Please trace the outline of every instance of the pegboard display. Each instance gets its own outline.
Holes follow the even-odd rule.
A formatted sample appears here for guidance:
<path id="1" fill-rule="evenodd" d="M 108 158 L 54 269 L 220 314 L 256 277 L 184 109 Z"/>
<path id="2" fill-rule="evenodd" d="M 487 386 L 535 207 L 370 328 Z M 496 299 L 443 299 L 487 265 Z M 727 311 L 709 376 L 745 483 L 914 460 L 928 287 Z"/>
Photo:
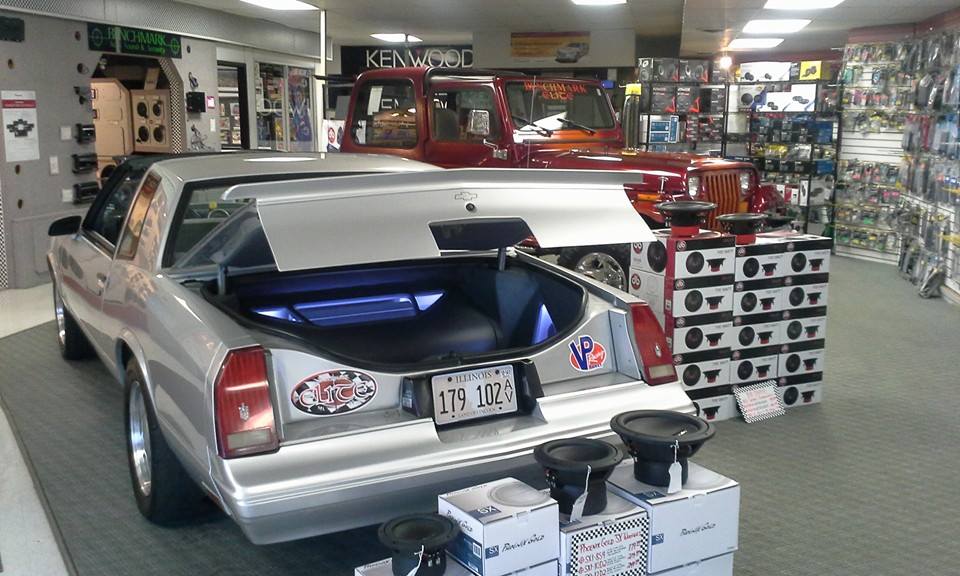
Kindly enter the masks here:
<path id="1" fill-rule="evenodd" d="M 960 275 L 960 236 L 956 233 L 960 215 L 960 137 L 960 31 L 953 28 L 902 41 L 847 45 L 844 56 L 842 108 L 844 133 L 838 177 L 836 245 L 838 253 L 886 261 L 898 265 L 903 276 L 918 286 L 920 295 L 934 295 L 942 284 L 957 294 Z"/>

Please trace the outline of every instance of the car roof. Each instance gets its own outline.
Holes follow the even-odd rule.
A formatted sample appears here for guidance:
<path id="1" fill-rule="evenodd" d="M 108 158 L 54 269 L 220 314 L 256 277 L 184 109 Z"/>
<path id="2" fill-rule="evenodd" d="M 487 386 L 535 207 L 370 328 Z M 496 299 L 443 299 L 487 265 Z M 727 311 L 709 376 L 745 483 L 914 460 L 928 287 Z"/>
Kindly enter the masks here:
<path id="1" fill-rule="evenodd" d="M 185 181 L 194 181 L 248 176 L 332 173 L 407 172 L 418 172 L 442 169 L 429 164 L 396 156 L 373 154 L 333 153 L 237 152 L 239 153 L 210 154 L 195 156 L 177 156 L 157 161 L 156 165 L 172 176 Z"/>

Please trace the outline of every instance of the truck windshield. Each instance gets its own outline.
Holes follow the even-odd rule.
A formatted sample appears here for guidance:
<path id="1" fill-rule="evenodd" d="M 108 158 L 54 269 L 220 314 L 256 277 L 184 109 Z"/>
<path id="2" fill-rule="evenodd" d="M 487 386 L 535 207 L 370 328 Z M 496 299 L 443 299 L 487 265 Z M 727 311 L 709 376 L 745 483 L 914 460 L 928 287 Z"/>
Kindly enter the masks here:
<path id="1" fill-rule="evenodd" d="M 610 129 L 616 126 L 607 100 L 600 87 L 581 82 L 534 79 L 529 80 L 509 82 L 506 85 L 506 93 L 511 116 L 518 131 L 535 133 L 547 137 L 555 131 L 579 130 L 590 134 L 599 129 Z"/>

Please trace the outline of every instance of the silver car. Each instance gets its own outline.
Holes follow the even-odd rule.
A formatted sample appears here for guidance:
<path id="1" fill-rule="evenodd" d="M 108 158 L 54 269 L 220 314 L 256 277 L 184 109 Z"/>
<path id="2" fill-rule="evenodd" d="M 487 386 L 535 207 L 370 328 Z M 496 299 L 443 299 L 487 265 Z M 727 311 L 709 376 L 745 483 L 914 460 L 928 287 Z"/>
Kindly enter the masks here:
<path id="1" fill-rule="evenodd" d="M 435 507 L 437 493 L 530 466 L 535 445 L 569 436 L 608 437 L 611 416 L 633 408 L 694 410 L 677 379 L 661 328 L 645 302 L 510 247 L 532 236 L 544 247 L 617 244 L 652 240 L 652 234 L 628 201 L 622 184 L 636 176 L 617 172 L 470 169 L 442 170 L 416 162 L 378 156 L 237 154 L 158 161 L 132 186 L 105 187 L 86 216 L 54 221 L 49 259 L 61 350 L 69 360 L 96 353 L 125 388 L 127 445 L 134 496 L 143 515 L 160 524 L 190 517 L 205 496 L 214 500 L 254 544 L 274 543 L 370 524 L 400 512 Z"/>

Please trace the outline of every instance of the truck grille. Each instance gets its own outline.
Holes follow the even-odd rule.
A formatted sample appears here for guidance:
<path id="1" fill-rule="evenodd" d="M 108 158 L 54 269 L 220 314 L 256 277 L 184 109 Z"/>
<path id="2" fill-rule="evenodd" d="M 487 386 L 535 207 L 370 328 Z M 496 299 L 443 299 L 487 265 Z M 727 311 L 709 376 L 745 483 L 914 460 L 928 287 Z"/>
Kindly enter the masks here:
<path id="1" fill-rule="evenodd" d="M 708 229 L 716 230 L 720 228 L 715 216 L 739 212 L 740 197 L 739 180 L 739 171 L 707 171 L 702 173 L 702 186 L 704 195 L 703 200 L 715 203 L 718 207 L 708 215 L 705 224 Z"/>

